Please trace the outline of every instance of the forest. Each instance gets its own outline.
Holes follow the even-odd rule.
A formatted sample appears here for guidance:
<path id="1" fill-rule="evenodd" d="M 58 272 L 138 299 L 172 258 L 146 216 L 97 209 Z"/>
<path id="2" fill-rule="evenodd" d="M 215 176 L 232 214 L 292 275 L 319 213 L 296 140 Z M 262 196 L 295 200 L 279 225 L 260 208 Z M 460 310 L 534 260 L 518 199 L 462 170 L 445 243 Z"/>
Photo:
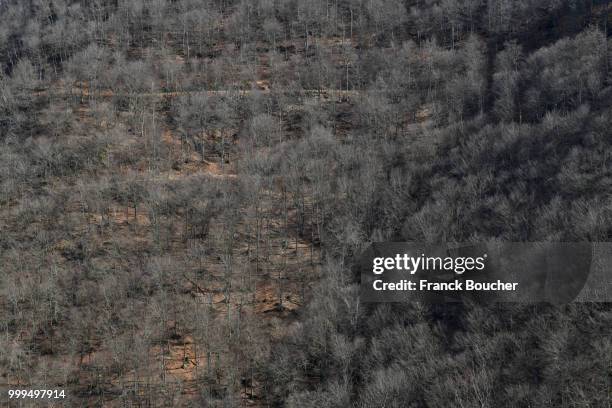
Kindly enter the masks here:
<path id="1" fill-rule="evenodd" d="M 490 304 L 361 303 L 355 263 L 371 242 L 612 241 L 612 3 L 599 0 L 0 0 L 0 406 L 40 406 L 40 402 L 8 399 L 7 389 L 64 389 L 67 397 L 54 403 L 69 407 L 586 407 L 609 407 L 612 399 L 612 307 L 609 303 L 533 304 L 506 303 Z"/>

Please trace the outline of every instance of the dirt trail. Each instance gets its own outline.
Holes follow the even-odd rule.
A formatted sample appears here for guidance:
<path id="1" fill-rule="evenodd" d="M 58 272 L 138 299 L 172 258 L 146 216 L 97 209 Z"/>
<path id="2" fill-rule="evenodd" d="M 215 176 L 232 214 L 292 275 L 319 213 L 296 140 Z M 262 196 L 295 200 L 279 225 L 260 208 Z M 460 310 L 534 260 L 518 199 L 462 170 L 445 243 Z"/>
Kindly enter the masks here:
<path id="1" fill-rule="evenodd" d="M 49 90 L 42 90 L 36 91 L 32 94 L 39 97 L 48 96 L 58 96 L 63 97 L 71 95 L 86 98 L 94 97 L 107 98 L 118 97 L 131 98 L 138 97 L 149 98 L 153 97 L 158 98 L 172 98 L 182 96 L 204 94 L 211 96 L 229 96 L 233 95 L 244 96 L 252 94 L 254 92 L 265 94 L 269 94 L 273 92 L 267 80 L 261 79 L 255 81 L 254 85 L 254 89 L 218 90 L 207 90 L 203 89 L 197 90 L 175 91 L 133 92 L 119 92 L 109 89 L 98 90 L 94 94 L 86 87 L 74 87 L 70 90 L 66 90 L 65 87 L 59 86 Z M 305 90 L 290 91 L 298 96 L 305 97 L 310 97 L 318 99 L 341 100 L 358 97 L 362 92 L 358 90 L 328 89 L 316 90 L 318 89 L 307 89 Z"/>

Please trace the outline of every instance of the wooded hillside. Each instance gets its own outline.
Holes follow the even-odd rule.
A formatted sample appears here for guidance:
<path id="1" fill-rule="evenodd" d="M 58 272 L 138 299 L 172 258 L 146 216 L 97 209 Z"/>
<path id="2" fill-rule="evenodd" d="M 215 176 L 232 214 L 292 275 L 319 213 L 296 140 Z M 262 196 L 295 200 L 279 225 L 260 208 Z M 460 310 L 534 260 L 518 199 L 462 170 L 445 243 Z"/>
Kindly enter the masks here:
<path id="1" fill-rule="evenodd" d="M 605 407 L 610 405 L 612 308 L 608 304 L 536 305 L 361 305 L 357 279 L 351 271 L 355 258 L 368 243 L 382 241 L 610 241 L 612 237 L 612 67 L 610 15 L 612 6 L 603 0 L 129 0 L 0 0 L 0 384 L 4 389 L 43 386 L 66 390 L 65 406 L 496 407 Z"/>

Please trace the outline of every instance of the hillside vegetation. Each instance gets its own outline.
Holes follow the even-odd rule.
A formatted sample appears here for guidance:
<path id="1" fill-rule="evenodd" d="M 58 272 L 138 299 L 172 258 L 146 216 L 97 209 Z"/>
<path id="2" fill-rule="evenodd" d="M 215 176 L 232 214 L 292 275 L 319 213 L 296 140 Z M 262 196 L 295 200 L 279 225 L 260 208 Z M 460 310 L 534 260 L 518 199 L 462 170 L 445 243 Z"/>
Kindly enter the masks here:
<path id="1" fill-rule="evenodd" d="M 610 405 L 612 309 L 609 304 L 533 305 L 490 305 L 361 304 L 352 267 L 356 256 L 372 241 L 609 241 L 612 237 L 612 62 L 609 22 L 612 6 L 603 0 L 255 0 L 3 0 L 0 11 L 0 385 L 13 389 L 41 386 L 66 390 L 65 406 L 489 407 L 604 407 Z"/>

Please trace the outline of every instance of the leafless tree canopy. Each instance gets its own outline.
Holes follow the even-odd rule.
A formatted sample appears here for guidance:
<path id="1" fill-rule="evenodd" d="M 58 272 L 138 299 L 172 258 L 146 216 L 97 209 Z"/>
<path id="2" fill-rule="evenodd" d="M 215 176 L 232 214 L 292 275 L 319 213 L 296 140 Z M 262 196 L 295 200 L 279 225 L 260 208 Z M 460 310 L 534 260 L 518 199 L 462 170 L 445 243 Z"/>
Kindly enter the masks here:
<path id="1" fill-rule="evenodd" d="M 361 305 L 353 266 L 362 248 L 373 241 L 609 241 L 612 237 L 612 62 L 609 20 L 612 6 L 603 0 L 0 0 L 0 388 L 25 389 L 41 387 L 66 390 L 65 406 L 490 407 L 609 407 L 612 310 L 608 304 L 536 305 Z"/>

